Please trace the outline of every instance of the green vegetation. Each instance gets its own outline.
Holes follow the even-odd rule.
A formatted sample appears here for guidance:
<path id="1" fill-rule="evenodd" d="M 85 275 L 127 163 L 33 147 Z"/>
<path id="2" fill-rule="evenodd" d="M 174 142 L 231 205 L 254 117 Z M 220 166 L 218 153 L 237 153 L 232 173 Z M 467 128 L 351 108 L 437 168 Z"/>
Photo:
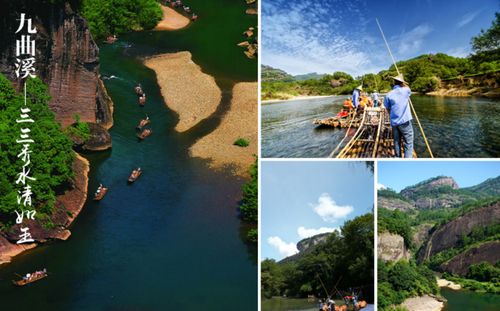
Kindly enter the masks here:
<path id="1" fill-rule="evenodd" d="M 249 141 L 244 138 L 239 138 L 232 144 L 234 145 L 242 147 L 246 147 L 249 146 Z"/>
<path id="2" fill-rule="evenodd" d="M 97 39 L 102 39 L 109 35 L 125 33 L 133 30 L 148 29 L 153 29 L 162 18 L 162 11 L 158 2 L 154 0 L 83 0 L 82 13 L 87 20 L 93 36 Z"/>
<path id="3" fill-rule="evenodd" d="M 373 268 L 373 214 L 365 214 L 345 223 L 341 230 L 342 234 L 335 232 L 330 234 L 324 242 L 316 245 L 312 249 L 284 262 L 277 262 L 271 259 L 263 260 L 261 266 L 261 274 L 262 296 L 266 298 L 285 295 L 289 297 L 305 297 L 309 294 L 326 295 L 321 283 L 322 281 L 330 292 L 339 278 L 338 289 L 347 289 L 351 287 L 357 290 L 361 290 L 360 297 L 372 302 L 373 296 L 373 290 L 370 286 L 373 282 L 374 273 Z"/>
<path id="4" fill-rule="evenodd" d="M 400 261 L 395 263 L 386 263 L 380 260 L 378 263 L 378 301 L 380 310 L 393 310 L 392 305 L 400 305 L 406 298 L 428 294 L 437 294 L 439 290 L 435 278 L 434 273 L 424 265 L 417 265 L 413 262 Z"/>
<path id="5" fill-rule="evenodd" d="M 390 188 L 385 188 L 387 189 L 382 189 L 378 190 L 378 196 L 381 197 L 392 199 L 397 199 L 409 202 L 409 200 L 394 190 Z"/>
<path id="6" fill-rule="evenodd" d="M 61 132 L 60 125 L 54 120 L 54 113 L 49 110 L 48 105 L 50 98 L 47 86 L 38 78 L 26 79 L 27 87 L 27 107 L 31 109 L 29 115 L 35 122 L 29 123 L 30 137 L 36 142 L 31 144 L 30 165 L 31 171 L 28 175 L 37 179 L 29 183 L 31 187 L 33 207 L 37 210 L 37 217 L 52 212 L 56 195 L 66 189 L 73 175 L 72 166 L 74 159 L 74 153 L 72 149 L 72 142 Z M 8 223 L 14 220 L 12 214 L 23 206 L 17 204 L 18 190 L 22 190 L 21 185 L 16 185 L 17 175 L 21 171 L 23 162 L 18 156 L 22 148 L 21 144 L 16 144 L 16 139 L 19 139 L 20 130 L 26 123 L 15 123 L 20 114 L 20 109 L 24 104 L 24 98 L 23 94 L 17 94 L 10 81 L 0 74 L 0 214 L 1 220 Z"/>
<path id="7" fill-rule="evenodd" d="M 379 232 L 389 231 L 389 232 L 400 235 L 404 238 L 405 244 L 408 248 L 413 248 L 412 233 L 410 224 L 412 219 L 405 213 L 398 210 L 393 211 L 383 208 L 378 208 L 378 228 Z"/>
<path id="8" fill-rule="evenodd" d="M 472 76 L 500 70 L 500 13 L 496 13 L 496 18 L 488 30 L 482 30 L 478 36 L 472 38 L 471 42 L 474 53 L 466 58 L 453 57 L 442 53 L 421 55 L 412 59 L 397 62 L 398 67 L 413 91 L 424 93 L 435 91 L 439 86 L 442 80 L 447 80 Z M 262 66 L 262 99 L 285 99 L 291 96 L 304 95 L 332 95 L 351 94 L 355 87 L 362 84 L 364 91 L 369 92 L 376 90 L 380 92 L 386 92 L 391 89 L 392 77 L 398 74 L 393 64 L 392 66 L 375 74 L 367 74 L 353 79 L 348 73 L 340 73 L 348 79 L 344 80 L 338 80 L 339 73 L 325 75 L 320 78 L 309 79 L 302 81 L 302 78 L 296 79 L 284 71 L 267 66 Z"/>
<path id="9" fill-rule="evenodd" d="M 240 209 L 241 215 L 243 220 L 250 223 L 250 224 L 257 225 L 258 217 L 258 162 L 257 157 L 249 170 L 250 174 L 251 180 L 243 186 L 243 198 L 240 205 Z M 247 234 L 247 239 L 253 243 L 257 243 L 258 239 L 258 234 L 257 229 L 253 228 Z"/>
<path id="10" fill-rule="evenodd" d="M 64 128 L 64 133 L 71 139 L 75 138 L 83 141 L 87 141 L 91 136 L 90 129 L 88 123 L 80 121 L 80 116 L 77 114 L 73 114 L 74 122 L 71 126 L 68 126 L 65 130 Z"/>
<path id="11" fill-rule="evenodd" d="M 460 284 L 464 288 L 480 292 L 486 292 L 500 294 L 500 261 L 497 261 L 495 265 L 487 262 L 483 262 L 478 264 L 471 265 L 467 274 L 465 278 L 455 275 L 451 275 L 447 273 L 443 274 L 443 277 L 449 280 Z"/>

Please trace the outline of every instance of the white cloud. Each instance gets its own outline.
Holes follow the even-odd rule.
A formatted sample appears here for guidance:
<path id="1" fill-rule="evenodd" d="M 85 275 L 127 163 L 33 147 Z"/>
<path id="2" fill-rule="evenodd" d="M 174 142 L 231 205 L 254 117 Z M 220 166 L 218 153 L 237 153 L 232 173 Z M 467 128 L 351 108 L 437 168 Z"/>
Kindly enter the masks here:
<path id="1" fill-rule="evenodd" d="M 318 203 L 316 205 L 312 205 L 314 211 L 325 221 L 330 222 L 334 222 L 339 219 L 344 218 L 354 210 L 353 206 L 348 205 L 340 206 L 342 205 L 337 205 L 335 201 L 331 197 L 328 193 L 322 193 L 318 199 Z"/>
<path id="2" fill-rule="evenodd" d="M 388 188 L 384 185 L 380 183 L 377 183 L 376 188 L 378 190 L 386 189 Z"/>
<path id="3" fill-rule="evenodd" d="M 262 63 L 282 69 L 292 74 L 300 74 L 313 72 L 324 73 L 331 73 L 335 71 L 344 71 L 356 76 L 368 71 L 377 71 L 381 69 L 372 64 L 369 57 L 372 53 L 360 39 L 365 32 L 366 24 L 358 22 L 369 19 L 364 17 L 361 8 L 366 4 L 359 0 L 345 2 L 341 5 L 328 1 L 320 3 L 312 3 L 301 1 L 267 1 L 262 4 Z M 357 21 L 349 29 L 349 33 L 343 34 L 340 25 L 345 26 L 345 16 L 358 16 Z"/>
<path id="4" fill-rule="evenodd" d="M 340 232 L 339 228 L 323 227 L 316 229 L 312 228 L 308 229 L 302 226 L 297 229 L 297 232 L 300 238 L 303 239 L 320 234 L 325 233 L 327 233 L 335 231 Z"/>
<path id="5" fill-rule="evenodd" d="M 459 57 L 467 57 L 471 52 L 470 48 L 468 47 L 456 47 L 446 51 L 445 53 L 452 56 Z"/>
<path id="6" fill-rule="evenodd" d="M 399 43 L 398 48 L 398 52 L 402 55 L 417 54 L 421 47 L 424 40 L 427 35 L 433 31 L 431 25 L 425 23 L 419 25 L 407 32 L 402 33 L 398 38 Z"/>
<path id="7" fill-rule="evenodd" d="M 287 257 L 295 254 L 298 253 L 298 250 L 295 243 L 287 243 L 283 241 L 280 237 L 276 236 L 272 236 L 267 239 L 267 242 L 272 246 L 276 248 L 282 256 Z"/>
<path id="8" fill-rule="evenodd" d="M 461 28 L 465 26 L 474 20 L 479 14 L 482 10 L 482 9 L 479 10 L 474 12 L 470 12 L 462 16 L 461 20 L 456 24 L 457 26 L 457 28 Z"/>

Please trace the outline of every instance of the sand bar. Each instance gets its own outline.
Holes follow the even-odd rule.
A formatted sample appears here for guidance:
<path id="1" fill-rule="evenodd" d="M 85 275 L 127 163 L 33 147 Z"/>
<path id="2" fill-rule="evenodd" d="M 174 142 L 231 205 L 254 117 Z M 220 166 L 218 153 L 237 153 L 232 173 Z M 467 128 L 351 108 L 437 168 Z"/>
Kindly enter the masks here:
<path id="1" fill-rule="evenodd" d="M 190 149 L 191 156 L 198 157 L 211 160 L 209 166 L 215 169 L 231 168 L 233 174 L 246 177 L 248 176 L 248 169 L 255 159 L 253 155 L 257 153 L 258 112 L 257 91 L 258 86 L 257 82 L 237 83 L 233 88 L 233 92 L 230 110 L 226 114 L 223 118 L 219 127 L 211 133 L 197 141 Z M 248 147 L 241 147 L 233 145 L 238 138 L 243 138 L 250 142 Z"/>
<path id="2" fill-rule="evenodd" d="M 181 29 L 187 26 L 191 22 L 188 18 L 179 13 L 173 9 L 163 5 L 161 5 L 163 13 L 163 17 L 161 21 L 157 25 L 155 28 L 157 30 L 176 30 Z"/>
<path id="3" fill-rule="evenodd" d="M 305 100 L 321 98 L 324 98 L 333 97 L 337 95 L 326 95 L 324 96 L 298 96 L 292 97 L 288 99 L 277 99 L 265 100 L 261 100 L 262 104 L 274 103 L 279 102 L 285 102 L 301 100 Z"/>
<path id="4" fill-rule="evenodd" d="M 202 72 L 200 67 L 192 61 L 190 52 L 180 52 L 176 53 L 159 55 L 145 60 L 145 65 L 155 71 L 158 83 L 167 106 L 179 115 L 179 121 L 175 128 L 179 132 L 183 132 L 190 129 L 199 122 L 208 117 L 215 112 L 218 105 L 221 99 L 221 92 L 213 77 Z"/>
<path id="5" fill-rule="evenodd" d="M 402 306 L 406 307 L 409 311 L 439 311 L 443 309 L 444 305 L 444 303 L 438 300 L 437 299 L 427 295 L 423 295 L 425 296 L 410 298 L 406 299 L 403 303 Z"/>
<path id="6" fill-rule="evenodd" d="M 439 287 L 447 287 L 454 290 L 459 290 L 461 289 L 461 285 L 451 281 L 444 279 L 437 279 L 437 283 Z"/>

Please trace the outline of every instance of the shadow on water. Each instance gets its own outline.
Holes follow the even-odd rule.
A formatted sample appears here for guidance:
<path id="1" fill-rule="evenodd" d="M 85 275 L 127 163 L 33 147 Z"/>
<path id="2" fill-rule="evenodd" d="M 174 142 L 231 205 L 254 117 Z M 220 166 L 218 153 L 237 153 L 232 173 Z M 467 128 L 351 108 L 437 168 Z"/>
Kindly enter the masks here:
<path id="1" fill-rule="evenodd" d="M 230 310 L 237 304 L 241 310 L 257 310 L 257 278 L 256 247 L 245 243 L 241 234 L 247 227 L 239 221 L 237 207 L 241 197 L 242 179 L 231 175 L 226 171 L 214 171 L 207 168 L 207 161 L 190 157 L 188 150 L 195 140 L 213 131 L 230 107 L 232 86 L 239 81 L 256 81 L 257 67 L 255 60 L 248 60 L 236 45 L 243 30 L 256 24 L 256 16 L 246 16 L 244 2 L 234 1 L 210 1 L 192 0 L 190 4 L 201 18 L 187 29 L 174 32 L 141 32 L 121 36 L 119 44 L 100 47 L 101 75 L 116 78 L 104 80 L 115 105 L 114 124 L 110 131 L 114 147 L 108 152 L 85 154 L 91 164 L 89 179 L 89 195 L 102 183 L 110 189 L 103 200 L 98 202 L 88 199 L 83 210 L 71 228 L 72 234 L 68 241 L 48 243 L 19 256 L 12 263 L 0 268 L 0 294 L 4 310 L 23 310 L 36 308 L 44 310 L 193 310 L 203 308 L 209 310 Z M 153 72 L 142 64 L 141 59 L 146 56 L 189 49 L 195 62 L 207 73 L 214 76 L 223 94 L 222 101 L 215 113 L 188 132 L 178 133 L 174 129 L 179 117 L 165 105 Z M 26 273 L 45 267 L 52 274 L 46 279 L 22 288 L 13 287 L 10 282 L 15 273 Z M 146 113 L 150 116 L 153 134 L 142 142 L 137 141 L 135 126 Z M 139 106 L 133 88 L 140 81 L 149 98 L 144 108 Z M 129 186 L 126 181 L 132 169 L 139 165 L 145 173 L 133 184 Z"/>
<path id="2" fill-rule="evenodd" d="M 497 121 L 500 111 L 499 99 L 493 99 L 470 97 L 437 97 L 412 95 L 412 100 L 432 149 L 435 157 L 444 158 L 452 158 L 459 157 L 463 158 L 500 157 L 500 125 Z M 345 129 L 318 128 L 311 122 L 317 118 L 324 118 L 335 115 L 341 108 L 345 96 L 335 96 L 327 98 L 301 100 L 262 105 L 262 157 L 327 157 L 343 138 L 345 134 Z M 419 157 L 429 157 L 423 138 L 418 127 L 414 121 L 415 143 L 415 149 Z"/>

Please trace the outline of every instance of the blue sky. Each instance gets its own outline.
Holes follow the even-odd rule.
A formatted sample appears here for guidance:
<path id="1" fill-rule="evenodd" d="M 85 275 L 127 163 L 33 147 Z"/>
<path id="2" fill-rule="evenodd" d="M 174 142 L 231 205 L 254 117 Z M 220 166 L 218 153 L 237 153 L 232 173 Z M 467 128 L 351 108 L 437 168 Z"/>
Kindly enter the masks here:
<path id="1" fill-rule="evenodd" d="M 405 1 L 397 0 L 317 0 L 313 1 L 295 0 L 263 0 L 262 5 L 262 64 L 282 69 L 294 75 L 313 72 L 324 73 L 331 73 L 335 71 L 345 71 L 354 76 L 386 69 L 391 65 L 391 61 L 376 24 L 375 17 L 380 22 L 396 60 L 405 60 L 422 54 L 442 52 L 455 56 L 464 57 L 471 53 L 470 40 L 482 30 L 489 28 L 494 18 L 494 12 L 500 10 L 499 0 L 409 0 Z"/>
<path id="2" fill-rule="evenodd" d="M 382 185 L 393 189 L 399 192 L 404 188 L 415 184 L 426 179 L 441 175 L 453 177 L 460 187 L 467 187 L 476 185 L 484 181 L 489 178 L 500 176 L 500 161 L 414 161 L 410 162 L 402 161 L 378 161 L 378 177 L 377 182 L 379 187 Z"/>
<path id="3" fill-rule="evenodd" d="M 296 252 L 296 243 L 302 239 L 323 232 L 330 232 L 341 227 L 345 221 L 372 211 L 373 205 L 374 177 L 363 162 L 330 161 L 326 162 L 321 161 L 307 162 L 288 161 L 284 162 L 262 161 L 261 168 L 261 210 L 262 228 L 261 237 L 262 257 L 280 260 Z"/>

